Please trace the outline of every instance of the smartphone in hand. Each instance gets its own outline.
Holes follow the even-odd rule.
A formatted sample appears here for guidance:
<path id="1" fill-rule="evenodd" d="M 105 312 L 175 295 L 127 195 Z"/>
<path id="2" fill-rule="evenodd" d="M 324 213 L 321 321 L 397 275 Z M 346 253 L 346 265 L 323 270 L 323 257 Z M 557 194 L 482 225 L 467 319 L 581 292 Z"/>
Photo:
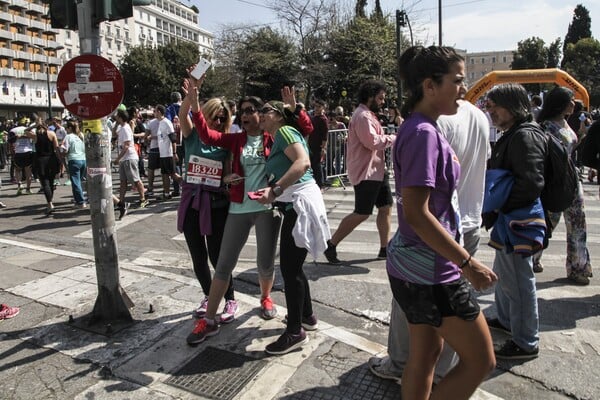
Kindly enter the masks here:
<path id="1" fill-rule="evenodd" d="M 256 200 L 262 196 L 263 191 L 257 191 L 253 192 L 248 192 L 247 194 L 250 199 L 255 200 Z"/>
<path id="2" fill-rule="evenodd" d="M 190 72 L 190 75 L 195 79 L 200 79 L 207 71 L 211 66 L 211 62 L 203 58 L 200 58 L 194 69 Z"/>

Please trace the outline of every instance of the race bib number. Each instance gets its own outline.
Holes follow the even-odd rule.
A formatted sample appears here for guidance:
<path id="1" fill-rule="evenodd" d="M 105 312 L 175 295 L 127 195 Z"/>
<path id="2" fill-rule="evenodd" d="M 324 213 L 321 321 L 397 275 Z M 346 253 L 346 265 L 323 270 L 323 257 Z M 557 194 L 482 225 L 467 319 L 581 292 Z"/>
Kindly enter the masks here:
<path id="1" fill-rule="evenodd" d="M 201 184 L 214 187 L 220 187 L 222 172 L 222 162 L 192 155 L 191 155 L 189 159 L 186 177 L 186 182 L 193 184 Z"/>

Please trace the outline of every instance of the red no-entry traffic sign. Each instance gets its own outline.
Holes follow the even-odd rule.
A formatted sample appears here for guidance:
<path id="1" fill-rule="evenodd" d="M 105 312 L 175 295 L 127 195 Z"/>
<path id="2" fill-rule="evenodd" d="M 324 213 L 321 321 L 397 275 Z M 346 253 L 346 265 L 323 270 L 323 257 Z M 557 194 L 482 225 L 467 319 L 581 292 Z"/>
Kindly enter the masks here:
<path id="1" fill-rule="evenodd" d="M 117 67 L 105 58 L 95 55 L 81 55 L 70 60 L 62 67 L 57 80 L 57 89 L 61 102 L 73 114 L 84 119 L 96 119 L 111 115 L 122 102 L 124 94 L 124 88 L 123 79 Z"/>

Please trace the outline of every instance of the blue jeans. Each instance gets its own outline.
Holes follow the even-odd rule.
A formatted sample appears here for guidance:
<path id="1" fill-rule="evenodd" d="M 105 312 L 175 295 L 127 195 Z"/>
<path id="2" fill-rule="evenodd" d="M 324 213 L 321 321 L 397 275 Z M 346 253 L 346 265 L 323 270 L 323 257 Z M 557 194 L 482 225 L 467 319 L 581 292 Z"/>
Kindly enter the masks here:
<path id="1" fill-rule="evenodd" d="M 82 182 L 82 177 L 86 176 L 86 160 L 69 160 L 68 163 L 68 167 L 71 184 L 72 191 L 74 199 L 77 204 L 83 204 L 85 200 L 84 200 L 81 180 Z"/>
<path id="2" fill-rule="evenodd" d="M 533 256 L 523 257 L 518 254 L 506 252 L 502 250 L 496 250 L 493 269 L 499 278 L 495 288 L 495 300 L 499 322 L 506 327 L 510 327 L 513 341 L 524 350 L 530 351 L 538 347 L 539 339 L 539 320 L 535 278 L 533 271 Z"/>

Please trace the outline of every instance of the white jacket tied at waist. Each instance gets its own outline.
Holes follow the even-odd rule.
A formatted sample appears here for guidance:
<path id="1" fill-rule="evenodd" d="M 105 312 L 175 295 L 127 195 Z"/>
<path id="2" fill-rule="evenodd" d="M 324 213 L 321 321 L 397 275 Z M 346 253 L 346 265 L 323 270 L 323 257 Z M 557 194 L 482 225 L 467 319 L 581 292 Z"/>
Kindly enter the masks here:
<path id="1" fill-rule="evenodd" d="M 312 256 L 314 260 L 327 249 L 327 242 L 331 237 L 330 228 L 328 222 L 326 210 L 322 195 L 314 180 L 309 182 L 295 184 L 287 188 L 276 200 L 283 202 L 291 202 L 298 217 L 292 232 L 296 246 L 307 249 Z"/>

